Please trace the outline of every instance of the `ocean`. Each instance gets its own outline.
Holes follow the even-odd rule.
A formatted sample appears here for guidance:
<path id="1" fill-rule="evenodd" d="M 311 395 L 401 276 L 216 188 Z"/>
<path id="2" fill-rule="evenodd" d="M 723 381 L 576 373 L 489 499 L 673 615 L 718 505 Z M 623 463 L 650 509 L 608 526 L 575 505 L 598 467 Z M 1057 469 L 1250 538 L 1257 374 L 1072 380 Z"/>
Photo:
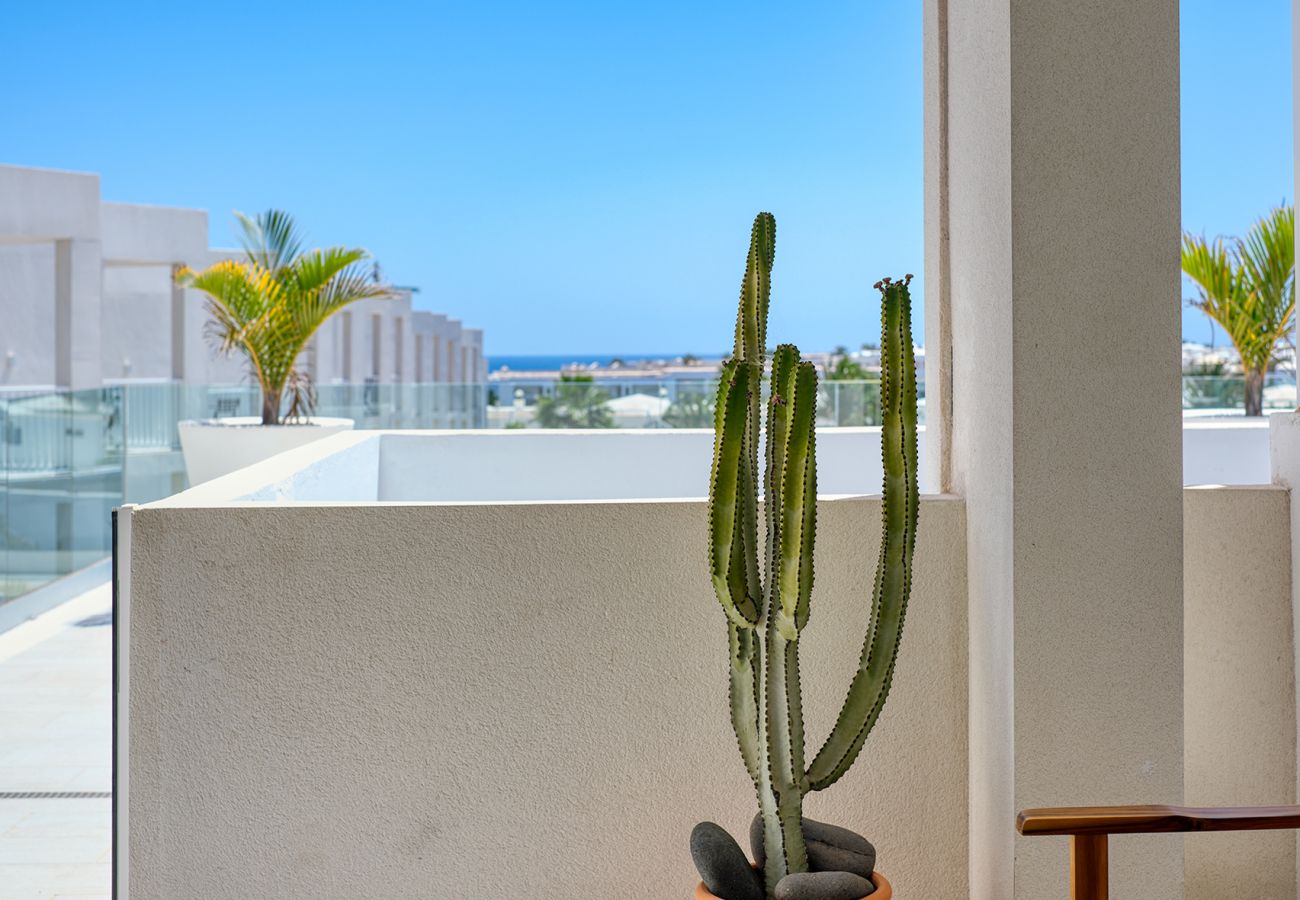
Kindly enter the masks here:
<path id="1" fill-rule="evenodd" d="M 671 361 L 685 355 L 681 353 L 666 353 L 662 354 L 596 354 L 487 356 L 489 373 L 505 368 L 514 371 L 556 370 L 569 365 L 589 366 L 593 363 L 600 366 L 607 366 L 616 359 L 630 365 L 643 362 Z M 700 359 L 717 359 L 726 356 L 725 352 L 694 353 Z"/>

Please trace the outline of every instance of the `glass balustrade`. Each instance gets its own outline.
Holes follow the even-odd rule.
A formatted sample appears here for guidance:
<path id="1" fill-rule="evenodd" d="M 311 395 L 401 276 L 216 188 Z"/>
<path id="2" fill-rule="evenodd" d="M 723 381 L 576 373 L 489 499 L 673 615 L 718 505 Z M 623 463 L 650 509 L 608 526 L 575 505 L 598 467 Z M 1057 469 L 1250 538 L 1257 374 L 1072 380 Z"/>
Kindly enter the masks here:
<path id="1" fill-rule="evenodd" d="M 188 487 L 176 425 L 181 420 L 259 416 L 259 392 L 250 385 L 193 385 L 164 382 L 131 382 L 78 391 L 0 391 L 0 603 L 105 557 L 111 549 L 110 510 L 124 502 L 150 502 Z M 712 428 L 716 383 L 706 379 L 677 380 L 557 381 L 495 379 L 483 384 L 326 384 L 317 386 L 316 416 L 353 419 L 357 429 L 472 429 L 574 427 L 641 428 Z M 862 427 L 880 424 L 879 381 L 825 381 L 819 387 L 818 422 L 821 427 Z M 1240 414 L 1245 389 L 1241 376 L 1185 376 L 1182 401 L 1187 415 Z M 1265 410 L 1296 407 L 1296 385 L 1291 378 L 1273 374 L 1265 385 Z M 921 415 L 924 422 L 924 386 L 918 385 Z"/>

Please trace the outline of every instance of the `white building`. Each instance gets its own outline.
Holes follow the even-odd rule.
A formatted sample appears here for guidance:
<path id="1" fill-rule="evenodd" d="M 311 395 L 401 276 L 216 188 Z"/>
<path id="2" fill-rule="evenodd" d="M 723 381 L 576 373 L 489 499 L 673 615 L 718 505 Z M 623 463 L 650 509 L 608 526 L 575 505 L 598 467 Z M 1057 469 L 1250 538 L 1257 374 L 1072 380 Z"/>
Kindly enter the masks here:
<path id="1" fill-rule="evenodd" d="M 91 388 L 126 381 L 175 381 L 190 384 L 231 384 L 247 381 L 241 359 L 218 357 L 204 338 L 205 313 L 200 293 L 175 288 L 173 274 L 180 265 L 200 269 L 238 252 L 208 248 L 208 212 L 201 210 L 102 202 L 97 175 L 0 165 L 0 388 Z M 444 315 L 412 310 L 412 291 L 401 289 L 393 299 L 361 301 L 333 318 L 319 332 L 303 361 L 318 383 L 481 383 L 487 379 L 482 333 Z"/>

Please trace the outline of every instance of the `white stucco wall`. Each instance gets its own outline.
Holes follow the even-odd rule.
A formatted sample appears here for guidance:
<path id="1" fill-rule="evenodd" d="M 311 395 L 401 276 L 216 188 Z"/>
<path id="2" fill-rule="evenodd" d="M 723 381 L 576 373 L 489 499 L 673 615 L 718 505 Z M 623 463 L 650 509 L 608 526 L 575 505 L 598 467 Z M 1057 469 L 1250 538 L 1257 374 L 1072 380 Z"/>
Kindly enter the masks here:
<path id="1" fill-rule="evenodd" d="M 698 429 L 536 430 L 393 432 L 384 433 L 378 499 L 406 501 L 472 501 L 645 498 L 698 498 L 706 495 L 714 437 L 712 431 Z M 881 491 L 882 475 L 879 428 L 830 428 L 818 430 L 818 486 L 820 495 L 867 494 Z M 918 447 L 924 461 L 925 447 L 923 435 Z M 922 478 L 922 491 L 931 489 L 926 476 Z"/>
<path id="2" fill-rule="evenodd" d="M 27 245 L 0 245 L 0 339 L 0 386 L 31 385 L 53 386 L 56 381 L 54 345 L 55 318 L 54 305 L 54 244 L 46 243 Z"/>
<path id="3" fill-rule="evenodd" d="M 80 238 L 97 238 L 99 234 L 100 181 L 98 175 L 37 168 L 0 165 L 0 243 L 48 243 L 57 239 Z"/>
<path id="4" fill-rule="evenodd" d="M 1183 484 L 1188 485 L 1257 485 L 1270 483 L 1269 454 L 1269 426 L 1267 417 L 1255 418 L 1238 417 L 1209 420 L 1188 419 L 1183 422 Z"/>
<path id="5" fill-rule="evenodd" d="M 129 555 L 129 850 L 131 900 L 155 898 L 488 897 L 654 899 L 688 896 L 695 878 L 686 845 L 690 827 L 706 817 L 740 833 L 752 817 L 753 796 L 730 734 L 725 699 L 725 627 L 706 575 L 703 544 L 706 510 L 700 502 L 575 504 L 161 506 L 136 509 L 124 524 Z M 966 895 L 966 748 L 964 536 L 960 501 L 923 500 L 915 591 L 893 695 L 856 768 L 831 790 L 808 800 L 808 814 L 860 829 L 877 842 L 881 867 L 908 897 L 954 898 Z M 879 528 L 879 500 L 826 501 L 820 507 L 818 584 L 804 658 L 808 732 L 814 742 L 826 733 L 860 649 Z"/>
<path id="6" fill-rule="evenodd" d="M 336 436 L 233 476 L 216 491 L 204 485 L 203 492 L 166 501 L 182 503 L 243 496 L 320 501 L 355 499 L 413 502 L 447 501 L 464 502 L 697 498 L 705 496 L 713 432 L 700 429 L 528 430 L 359 431 Z M 1184 433 L 1189 483 L 1258 483 L 1256 466 L 1251 464 L 1256 452 L 1264 453 L 1267 468 L 1267 427 L 1227 425 L 1212 429 L 1198 428 Z M 879 428 L 825 428 L 818 431 L 818 483 L 822 496 L 868 494 L 881 490 Z M 318 471 L 322 460 L 338 456 L 341 477 L 323 478 Z M 922 428 L 918 442 L 922 463 L 929 457 L 927 434 Z M 921 467 L 921 490 L 933 491 L 930 469 Z M 372 441 L 375 446 L 359 456 L 352 449 Z M 373 485 L 373 490 L 357 494 L 358 483 Z"/>
<path id="7" fill-rule="evenodd" d="M 101 204 L 98 211 L 104 259 L 126 265 L 146 264 L 166 268 L 174 264 L 181 264 L 200 269 L 207 264 L 209 224 L 207 210 L 149 205 L 105 202 Z"/>
<path id="8" fill-rule="evenodd" d="M 101 329 L 104 379 L 170 379 L 172 375 L 170 324 L 172 312 L 172 285 L 170 267 L 116 266 L 104 269 L 102 285 Z"/>
<path id="9" fill-rule="evenodd" d="M 132 779 L 144 778 L 146 807 L 131 830 L 151 849 L 132 851 L 133 862 L 164 879 L 155 897 L 186 886 L 181 870 L 217 880 L 221 863 L 192 859 L 216 840 L 210 829 L 252 814 L 256 829 L 290 826 L 291 840 L 266 847 L 241 889 L 304 897 L 320 885 L 284 855 L 356 840 L 335 827 L 324 837 L 295 831 L 299 809 L 268 818 L 239 808 L 274 779 L 286 781 L 292 803 L 333 804 L 285 769 L 306 740 L 309 754 L 328 754 L 319 718 L 349 751 L 321 777 L 332 791 L 374 741 L 402 765 L 367 776 L 370 787 L 391 790 L 390 778 L 445 801 L 444 771 L 419 769 L 421 748 L 446 746 L 421 728 L 463 728 L 459 715 L 473 720 L 454 781 L 488 791 L 485 820 L 471 819 L 470 835 L 439 833 L 431 854 L 456 872 L 458 896 L 488 896 L 500 886 L 457 868 L 448 858 L 489 859 L 487 845 L 529 840 L 519 852 L 533 861 L 571 858 L 546 835 L 525 838 L 488 782 L 504 776 L 512 798 L 524 789 L 492 767 L 505 764 L 492 746 L 533 746 L 513 718 L 496 731 L 486 710 L 511 712 L 549 735 L 541 747 L 545 785 L 528 788 L 521 803 L 540 817 L 570 729 L 583 725 L 582 751 L 641 770 L 638 746 L 659 754 L 671 721 L 640 716 L 643 700 L 658 710 L 721 707 L 721 692 L 699 689 L 710 681 L 676 668 L 665 691 L 629 698 L 609 693 L 626 688 L 624 629 L 662 654 L 708 655 L 691 642 L 709 640 L 707 587 L 692 583 L 702 511 L 694 501 L 540 502 L 529 478 L 543 478 L 553 496 L 598 497 L 623 489 L 673 486 L 639 478 L 621 454 L 637 447 L 664 461 L 709 433 L 508 433 L 390 432 L 338 435 L 135 511 L 131 529 L 133 671 L 153 687 L 131 698 L 134 743 Z M 1290 596 L 1289 494 L 1283 487 L 1188 488 L 1184 493 L 1184 749 L 1186 803 L 1213 805 L 1292 803 L 1296 752 Z M 919 587 L 918 606 L 945 610 L 943 624 L 911 618 L 908 637 L 957 656 L 913 661 L 938 697 L 902 701 L 911 709 L 942 705 L 955 731 L 901 739 L 919 753 L 910 770 L 922 780 L 908 799 L 935 814 L 900 829 L 892 852 L 907 864 L 882 866 L 926 897 L 965 897 L 965 880 L 948 880 L 947 853 L 967 838 L 946 830 L 966 820 L 966 775 L 952 759 L 933 757 L 965 730 L 964 706 L 945 706 L 967 691 L 960 502 L 925 500 L 921 584 L 948 584 L 938 600 Z M 1294 895 L 1295 841 L 1285 834 L 1190 835 L 1185 858 L 1187 898 L 1216 898 L 1226 878 L 1260 898 Z M 844 603 L 844 579 L 864 578 L 872 560 L 879 501 L 855 499 L 821 504 L 818 616 Z M 660 797 L 618 794 L 648 825 L 605 824 L 617 840 L 646 840 L 662 860 L 679 851 L 662 829 L 681 830 L 671 804 L 683 803 L 680 778 Z M 867 780 L 864 797 L 809 801 L 812 816 L 900 815 L 892 787 L 897 761 L 884 751 L 882 782 Z M 847 627 L 805 659 L 832 669 L 850 668 L 859 634 Z M 591 688 L 576 676 L 551 682 L 551 668 L 578 635 L 585 649 L 575 664 L 583 677 L 616 685 Z M 565 790 L 580 836 L 595 832 L 601 800 Z M 688 783 L 729 784 L 725 758 L 690 759 Z M 457 669 L 484 641 L 511 656 L 503 671 Z M 466 479 L 488 493 L 456 501 L 466 452 L 483 464 Z M 1039 839 L 1062 884 L 1067 869 L 1065 839 Z M 1139 679 L 1168 661 L 1134 657 L 1113 677 Z M 386 868 L 407 872 L 419 864 L 384 845 L 375 850 Z M 181 813 L 199 803 L 217 823 L 187 830 Z M 908 869 L 920 845 L 942 848 L 936 860 Z M 842 448 L 854 459 L 870 435 L 845 433 Z M 492 616 L 527 620 L 530 642 Z M 639 873 L 648 896 L 664 896 L 670 886 Z M 497 450 L 514 468 L 492 483 Z M 1063 779 L 1050 802 L 1078 802 Z M 400 813 L 421 828 L 426 811 L 417 804 Z M 179 774 L 192 766 L 210 774 L 193 786 Z M 1106 802 L 1162 802 L 1166 797 L 1125 795 Z M 819 734 L 832 698 L 808 719 Z M 341 698 L 336 711 L 311 698 L 324 693 Z M 415 698 L 415 713 L 394 702 L 389 694 Z M 1106 761 L 1080 756 L 1079 767 L 1105 769 Z M 1133 880 L 1121 869 L 1113 882 L 1121 893 Z M 244 859 L 251 847 L 215 844 Z M 448 695 L 425 688 L 440 681 L 455 685 Z M 1115 838 L 1117 852 L 1129 851 L 1134 838 Z M 733 828 L 743 813 L 730 812 L 718 818 Z M 1062 693 L 1057 699 L 1068 714 L 1076 698 Z M 257 731 L 260 721 L 276 721 L 273 735 Z M 245 765 L 270 766 L 271 774 L 248 773 Z M 540 896 L 561 890 L 548 876 Z M 428 662 L 451 652 L 456 665 Z"/>
<path id="10" fill-rule="evenodd" d="M 1263 485 L 1222 489 L 1189 489 L 1184 492 L 1185 801 L 1194 806 L 1282 805 L 1296 802 L 1296 725 L 1291 596 L 1291 553 L 1288 492 L 1285 488 Z M 1219 900 L 1228 894 L 1260 900 L 1293 900 L 1296 896 L 1296 838 L 1290 831 L 1187 835 L 1185 842 L 1185 880 L 1187 900 Z"/>
<path id="11" fill-rule="evenodd" d="M 1042 839 L 1015 839 L 1003 829 L 1018 807 L 1182 797 L 1182 588 L 1179 390 L 1178 2 L 931 0 L 926 16 L 927 105 L 927 185 L 926 325 L 941 345 L 927 347 L 928 377 L 939 384 L 937 414 L 951 408 L 951 445 L 935 452 L 952 466 L 952 486 L 967 502 L 971 646 L 972 894 L 979 900 L 1036 900 L 1063 892 L 1062 854 Z M 1116 842 L 1111 852 L 1113 881 L 1144 900 L 1181 898 L 1181 842 L 1159 835 Z M 1143 657 L 1162 661 L 1131 679 L 1118 676 Z"/>
<path id="12" fill-rule="evenodd" d="M 174 304 L 170 272 L 177 264 L 199 269 L 238 253 L 208 248 L 208 213 L 201 210 L 100 201 L 98 176 L 0 165 L 0 386 L 94 388 L 109 380 L 175 378 L 190 384 L 225 384 L 244 380 L 244 365 L 236 359 L 217 357 L 203 335 L 207 317 L 200 294 L 185 290 Z M 344 347 L 337 321 L 325 326 L 308 361 L 322 384 L 348 379 L 360 383 L 376 375 L 381 383 L 415 382 L 414 328 L 410 292 L 402 290 L 393 300 L 361 302 L 350 309 L 354 323 L 350 376 L 343 360 Z M 441 317 L 446 335 L 456 342 L 454 357 L 461 360 L 460 323 Z M 482 360 L 482 332 L 466 330 L 471 360 Z M 372 316 L 380 316 L 378 372 L 373 351 Z M 448 376 L 437 380 L 465 380 L 459 368 L 446 367 Z M 62 276 L 56 276 L 56 243 L 64 254 Z"/>

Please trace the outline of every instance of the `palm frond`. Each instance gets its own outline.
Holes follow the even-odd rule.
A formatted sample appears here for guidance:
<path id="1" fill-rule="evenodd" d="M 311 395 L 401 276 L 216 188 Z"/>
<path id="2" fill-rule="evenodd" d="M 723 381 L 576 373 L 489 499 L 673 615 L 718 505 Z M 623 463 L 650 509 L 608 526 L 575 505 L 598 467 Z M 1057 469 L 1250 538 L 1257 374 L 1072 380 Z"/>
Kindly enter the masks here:
<path id="1" fill-rule="evenodd" d="M 1294 260 L 1295 252 L 1294 211 L 1292 207 L 1284 206 L 1275 209 L 1254 224 L 1243 241 L 1239 242 L 1238 251 L 1244 275 L 1257 304 L 1256 316 L 1260 333 L 1268 342 L 1268 362 L 1272 362 L 1276 346 L 1294 328 Z"/>
<path id="2" fill-rule="evenodd" d="M 358 300 L 391 297 L 391 288 L 370 278 L 358 264 L 368 257 L 364 250 L 336 247 L 304 253 L 290 216 L 273 210 L 253 218 L 238 216 L 245 233 L 246 261 L 223 261 L 198 274 L 187 269 L 177 274 L 178 284 L 206 293 L 210 318 L 209 331 L 221 351 L 241 350 L 249 357 L 269 407 L 278 413 L 288 391 L 292 417 L 309 413 L 314 405 L 314 393 L 308 374 L 299 368 L 299 360 L 315 332 L 339 309 Z"/>
<path id="3" fill-rule="evenodd" d="M 285 270 L 284 279 L 292 284 L 298 291 L 307 292 L 319 290 L 329 285 L 332 280 L 353 265 L 368 258 L 366 251 L 353 248 L 334 247 L 326 249 L 317 249 L 301 255 Z"/>
<path id="4" fill-rule="evenodd" d="M 251 218 L 236 210 L 235 215 L 240 224 L 242 233 L 241 244 L 249 260 L 271 271 L 278 271 L 290 265 L 302 252 L 303 240 L 292 216 L 281 210 L 270 209 Z"/>
<path id="5" fill-rule="evenodd" d="M 178 283 L 185 287 L 201 291 L 207 295 L 207 308 L 211 318 L 209 334 L 215 338 L 221 351 L 228 352 L 245 343 L 249 334 L 256 329 L 279 300 L 282 292 L 269 271 L 253 264 L 237 261 L 222 261 L 197 274 L 187 268 L 178 273 Z"/>
<path id="6" fill-rule="evenodd" d="M 1219 238 L 1212 241 L 1189 234 L 1183 236 L 1182 269 L 1197 285 L 1198 297 L 1192 303 L 1223 328 L 1238 352 L 1244 372 L 1248 375 L 1262 375 L 1273 362 L 1277 348 L 1294 326 L 1294 208 L 1285 205 L 1274 210 L 1254 224 L 1244 239 L 1229 241 Z"/>

